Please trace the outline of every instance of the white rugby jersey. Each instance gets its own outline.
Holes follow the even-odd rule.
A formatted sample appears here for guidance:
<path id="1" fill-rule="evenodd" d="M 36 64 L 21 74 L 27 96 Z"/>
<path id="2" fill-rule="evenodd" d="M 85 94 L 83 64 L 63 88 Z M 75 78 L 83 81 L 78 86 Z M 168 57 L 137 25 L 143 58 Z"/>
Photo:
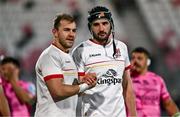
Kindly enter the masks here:
<path id="1" fill-rule="evenodd" d="M 95 43 L 90 40 L 83 42 L 74 49 L 72 54 L 74 61 L 77 66 L 79 71 L 79 75 L 83 75 L 86 73 L 96 73 L 97 77 L 97 84 L 94 88 L 85 91 L 85 95 L 82 96 L 82 105 L 79 105 L 82 107 L 81 112 L 81 116 L 100 117 L 126 117 L 125 104 L 124 105 L 122 82 L 122 78 L 124 71 L 125 70 L 129 68 L 130 64 L 128 54 L 127 47 L 123 42 L 116 40 L 114 40 L 116 45 L 116 53 L 115 58 L 111 57 L 113 56 L 113 43 L 112 38 L 110 42 L 110 43 L 105 46 L 100 45 Z"/>
<path id="2" fill-rule="evenodd" d="M 46 83 L 45 81 L 55 78 L 64 78 L 64 84 L 67 84 L 72 85 L 73 81 L 78 78 L 78 74 L 77 69 L 74 62 L 73 61 L 72 57 L 69 54 L 65 53 L 53 45 L 50 45 L 47 49 L 46 48 L 40 56 L 36 64 L 36 68 L 37 82 L 36 81 L 37 89 L 37 100 L 35 116 L 40 117 L 64 117 L 64 116 L 68 117 L 72 117 L 76 116 L 77 96 L 78 95 L 73 96 L 63 100 L 56 102 L 54 102 L 46 85 Z"/>

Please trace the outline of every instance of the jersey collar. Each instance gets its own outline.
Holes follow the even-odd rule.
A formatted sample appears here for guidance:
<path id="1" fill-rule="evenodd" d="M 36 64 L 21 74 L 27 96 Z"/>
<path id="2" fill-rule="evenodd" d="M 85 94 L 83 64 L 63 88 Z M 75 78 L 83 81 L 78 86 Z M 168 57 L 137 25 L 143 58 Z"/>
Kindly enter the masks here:
<path id="1" fill-rule="evenodd" d="M 54 44 L 52 42 L 51 47 L 61 52 L 62 53 L 69 54 L 67 53 L 66 53 L 60 49 Z"/>
<path id="2" fill-rule="evenodd" d="M 93 39 L 89 39 L 88 42 L 89 43 L 93 45 L 103 46 L 103 45 L 100 44 L 93 41 Z M 110 46 L 112 43 L 113 39 L 111 38 L 110 37 L 110 42 L 104 46 L 106 46 Z"/>

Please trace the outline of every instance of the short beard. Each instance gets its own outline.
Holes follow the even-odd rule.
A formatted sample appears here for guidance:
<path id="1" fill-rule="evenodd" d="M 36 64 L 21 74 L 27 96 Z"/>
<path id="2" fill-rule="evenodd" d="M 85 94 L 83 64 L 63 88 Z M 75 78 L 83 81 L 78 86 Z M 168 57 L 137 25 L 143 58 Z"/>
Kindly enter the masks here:
<path id="1" fill-rule="evenodd" d="M 101 38 L 96 34 L 92 31 L 93 38 L 100 42 L 108 41 L 109 37 L 111 33 L 111 30 L 108 31 L 110 32 L 108 32 L 106 37 L 102 38 Z"/>

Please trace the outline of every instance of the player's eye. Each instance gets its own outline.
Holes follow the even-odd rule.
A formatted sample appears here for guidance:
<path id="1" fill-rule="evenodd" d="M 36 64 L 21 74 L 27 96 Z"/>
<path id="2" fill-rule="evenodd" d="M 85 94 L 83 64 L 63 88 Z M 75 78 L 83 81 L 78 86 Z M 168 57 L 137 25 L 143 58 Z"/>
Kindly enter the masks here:
<path id="1" fill-rule="evenodd" d="M 95 26 L 95 27 L 99 25 L 99 23 L 94 23 L 93 26 Z"/>
<path id="2" fill-rule="evenodd" d="M 106 22 L 101 23 L 104 25 L 108 25 L 110 23 L 106 21 Z"/>
<path id="3" fill-rule="evenodd" d="M 71 30 L 75 33 L 77 30 L 78 29 L 75 29 Z"/>

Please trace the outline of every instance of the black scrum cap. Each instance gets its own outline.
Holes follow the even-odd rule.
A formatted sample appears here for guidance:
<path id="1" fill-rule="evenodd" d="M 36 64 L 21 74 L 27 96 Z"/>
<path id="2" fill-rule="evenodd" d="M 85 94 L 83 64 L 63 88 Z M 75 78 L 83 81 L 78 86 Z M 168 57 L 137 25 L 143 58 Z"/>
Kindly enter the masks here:
<path id="1" fill-rule="evenodd" d="M 112 30 L 114 28 L 114 24 L 112 19 L 112 15 L 110 11 L 110 10 L 105 7 L 101 6 L 97 6 L 93 8 L 91 9 L 93 10 L 89 11 L 88 21 L 88 25 L 89 31 L 92 23 L 92 22 L 98 19 L 104 18 L 108 20 L 110 22 Z"/>

